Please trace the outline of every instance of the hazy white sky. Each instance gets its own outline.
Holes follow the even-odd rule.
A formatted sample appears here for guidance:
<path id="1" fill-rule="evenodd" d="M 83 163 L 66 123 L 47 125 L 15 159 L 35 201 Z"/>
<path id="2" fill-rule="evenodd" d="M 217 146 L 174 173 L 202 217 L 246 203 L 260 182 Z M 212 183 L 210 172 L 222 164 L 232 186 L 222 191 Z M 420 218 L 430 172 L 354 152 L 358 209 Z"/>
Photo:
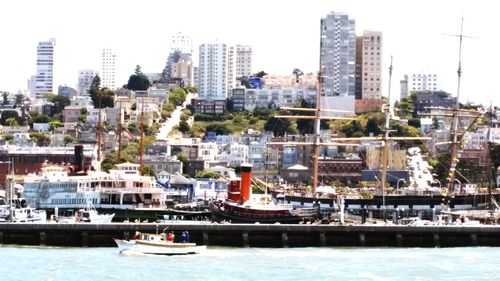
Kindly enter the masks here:
<path id="1" fill-rule="evenodd" d="M 457 95 L 458 38 L 446 36 L 460 33 L 460 19 L 464 16 L 464 34 L 475 38 L 464 40 L 462 61 L 463 73 L 460 100 L 500 104 L 495 82 L 498 76 L 495 66 L 500 65 L 498 28 L 500 23 L 496 1 L 426 1 L 392 1 L 370 0 L 366 1 L 340 0 L 335 1 L 265 0 L 242 1 L 234 0 L 189 0 L 175 1 L 153 0 L 129 1 L 83 0 L 17 0 L 0 2 L 1 43 L 0 48 L 0 90 L 15 91 L 27 88 L 27 79 L 35 73 L 37 43 L 52 37 L 56 38 L 55 86 L 65 84 L 75 87 L 78 69 L 99 69 L 101 48 L 114 47 L 118 56 L 117 85 L 125 84 L 137 65 L 141 65 L 144 72 L 162 72 L 168 53 L 168 40 L 172 34 L 180 31 L 193 37 L 196 62 L 197 50 L 200 43 L 218 42 L 248 44 L 253 46 L 254 54 L 253 60 L 254 72 L 261 70 L 275 74 L 291 74 L 294 68 L 299 68 L 305 72 L 316 72 L 319 68 L 319 41 L 320 19 L 331 11 L 347 13 L 356 20 L 356 31 L 359 36 L 363 30 L 378 30 L 383 32 L 383 96 L 388 94 L 388 71 L 390 56 L 394 57 L 394 68 L 391 92 L 391 97 L 399 97 L 399 81 L 405 73 L 437 73 L 440 77 L 443 90 Z"/>

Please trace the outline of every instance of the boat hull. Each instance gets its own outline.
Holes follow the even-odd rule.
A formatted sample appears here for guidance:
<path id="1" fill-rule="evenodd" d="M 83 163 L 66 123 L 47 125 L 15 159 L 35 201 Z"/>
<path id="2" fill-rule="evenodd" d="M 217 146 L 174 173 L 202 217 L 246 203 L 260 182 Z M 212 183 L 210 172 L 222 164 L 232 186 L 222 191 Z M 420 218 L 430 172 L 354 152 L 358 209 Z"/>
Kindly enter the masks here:
<path id="1" fill-rule="evenodd" d="M 225 221 L 233 223 L 263 223 L 272 224 L 276 223 L 291 224 L 296 224 L 304 220 L 304 218 L 300 216 L 291 214 L 289 215 L 263 216 L 253 216 L 228 212 L 224 210 L 217 205 L 211 202 L 211 212 L 212 210 L 211 220 L 215 222 L 221 222 Z"/>
<path id="2" fill-rule="evenodd" d="M 162 242 L 164 243 L 154 242 L 144 242 L 136 240 L 130 240 L 114 239 L 114 240 L 118 247 L 120 252 L 131 251 L 140 253 L 144 254 L 159 255 L 182 255 L 197 254 L 205 250 L 206 250 L 206 246 L 197 246 L 193 243 L 170 243 Z"/>
<path id="3" fill-rule="evenodd" d="M 430 195 L 426 196 L 410 195 L 389 195 L 384 198 L 381 196 L 375 196 L 371 199 L 353 198 L 344 198 L 344 204 L 345 210 L 356 214 L 364 210 L 369 211 L 373 211 L 374 216 L 382 215 L 383 206 L 385 201 L 386 210 L 389 212 L 401 210 L 417 213 L 423 218 L 431 219 L 435 215 L 449 208 L 453 210 L 462 210 L 485 209 L 488 203 L 488 194 L 478 194 L 476 195 L 456 195 L 451 197 L 440 195 Z M 276 197 L 276 194 L 273 194 L 276 200 L 296 206 L 312 206 L 316 202 L 320 203 L 321 212 L 327 211 L 333 212 L 335 210 L 331 206 L 330 202 L 336 199 L 319 199 L 311 197 L 293 196 Z M 494 199 L 499 200 L 500 194 L 494 194 Z"/>

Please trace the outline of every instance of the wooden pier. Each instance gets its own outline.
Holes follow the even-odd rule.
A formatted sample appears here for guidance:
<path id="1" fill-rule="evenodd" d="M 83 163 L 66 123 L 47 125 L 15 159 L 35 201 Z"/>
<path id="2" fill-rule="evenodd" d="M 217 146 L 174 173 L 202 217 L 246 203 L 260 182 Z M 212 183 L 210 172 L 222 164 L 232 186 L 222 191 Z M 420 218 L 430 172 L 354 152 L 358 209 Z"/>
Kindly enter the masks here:
<path id="1" fill-rule="evenodd" d="M 130 223 L 88 224 L 84 223 L 70 224 L 45 223 L 41 224 L 29 223 L 0 223 L 0 245 L 8 244 L 54 246 L 93 247 L 116 247 L 112 238 L 130 239 L 135 231 L 148 232 L 152 233 L 165 231 L 174 231 L 179 239 L 182 231 L 189 230 L 191 241 L 200 245 L 215 246 L 248 247 L 398 247 L 452 247 L 475 246 L 500 246 L 500 226 L 412 226 L 390 225 L 317 225 L 253 224 L 226 224 L 198 223 L 188 224 L 184 223 Z"/>

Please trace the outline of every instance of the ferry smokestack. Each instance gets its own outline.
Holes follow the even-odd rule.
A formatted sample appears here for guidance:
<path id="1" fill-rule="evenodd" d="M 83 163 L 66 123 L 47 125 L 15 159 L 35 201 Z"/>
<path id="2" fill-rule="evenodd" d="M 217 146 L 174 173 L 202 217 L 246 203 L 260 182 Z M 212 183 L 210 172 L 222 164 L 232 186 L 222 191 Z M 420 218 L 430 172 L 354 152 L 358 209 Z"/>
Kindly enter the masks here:
<path id="1" fill-rule="evenodd" d="M 250 164 L 243 164 L 240 166 L 241 180 L 241 199 L 244 201 L 248 201 L 250 198 L 250 191 L 251 177 L 251 173 L 252 165 Z"/>
<path id="2" fill-rule="evenodd" d="M 83 145 L 75 145 L 74 148 L 74 158 L 75 172 L 83 171 L 84 167 L 84 166 Z"/>

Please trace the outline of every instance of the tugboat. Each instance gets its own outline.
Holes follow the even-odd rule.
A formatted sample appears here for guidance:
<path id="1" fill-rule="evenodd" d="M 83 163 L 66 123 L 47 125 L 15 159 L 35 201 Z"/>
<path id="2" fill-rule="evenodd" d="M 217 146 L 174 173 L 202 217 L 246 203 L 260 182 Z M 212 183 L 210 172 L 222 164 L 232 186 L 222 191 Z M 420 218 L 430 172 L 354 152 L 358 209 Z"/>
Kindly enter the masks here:
<path id="1" fill-rule="evenodd" d="M 219 201 L 211 203 L 212 221 L 217 222 L 244 223 L 283 223 L 294 224 L 310 220 L 317 219 L 318 208 L 302 208 L 294 209 L 291 204 L 280 204 L 255 202 L 250 200 L 251 188 L 250 190 L 252 164 L 243 164 L 239 167 L 240 177 L 233 178 L 229 180 L 227 199 L 223 202 Z"/>

